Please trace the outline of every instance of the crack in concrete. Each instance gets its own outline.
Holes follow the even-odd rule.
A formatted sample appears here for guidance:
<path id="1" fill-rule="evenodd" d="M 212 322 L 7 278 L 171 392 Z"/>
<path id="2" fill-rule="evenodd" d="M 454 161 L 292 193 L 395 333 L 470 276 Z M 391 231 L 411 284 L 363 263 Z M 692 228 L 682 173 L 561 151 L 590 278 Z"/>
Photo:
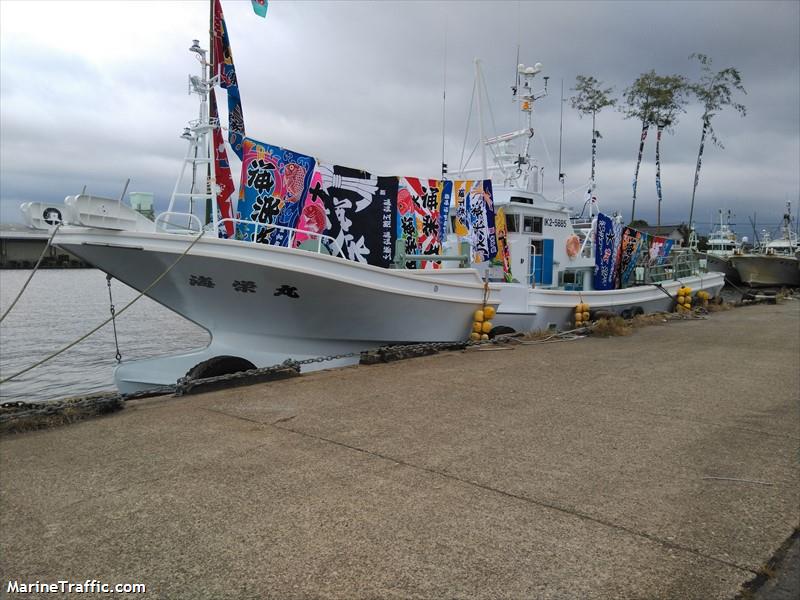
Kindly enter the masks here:
<path id="1" fill-rule="evenodd" d="M 510 492 L 476 481 L 469 480 L 431 468 L 407 462 L 403 460 L 331 439 L 275 424 L 271 425 L 276 429 L 335 445 L 397 464 L 439 476 L 451 480 L 520 501 L 566 514 L 638 537 L 646 539 L 664 547 L 689 553 L 704 559 L 709 560 L 751 574 L 758 573 L 749 567 L 708 555 L 697 549 L 668 541 L 648 533 L 639 531 L 592 515 L 544 501 Z"/>

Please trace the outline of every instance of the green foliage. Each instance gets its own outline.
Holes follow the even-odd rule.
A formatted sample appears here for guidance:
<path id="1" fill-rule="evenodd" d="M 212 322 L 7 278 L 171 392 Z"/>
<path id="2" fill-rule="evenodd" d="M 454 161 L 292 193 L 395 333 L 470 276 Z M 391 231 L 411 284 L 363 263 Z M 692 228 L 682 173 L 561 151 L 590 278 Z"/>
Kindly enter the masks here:
<path id="1" fill-rule="evenodd" d="M 577 75 L 574 89 L 572 90 L 578 93 L 570 98 L 571 104 L 573 108 L 579 111 L 580 116 L 587 115 L 595 116 L 604 108 L 615 105 L 618 99 L 610 97 L 614 91 L 613 87 L 602 89 L 602 83 L 592 76 Z M 600 137 L 598 132 L 595 132 L 596 137 Z"/>
<path id="2" fill-rule="evenodd" d="M 707 55 L 700 53 L 695 53 L 689 56 L 689 59 L 697 59 L 701 66 L 702 74 L 699 82 L 690 84 L 690 90 L 704 107 L 704 112 L 702 117 L 705 129 L 710 136 L 714 145 L 723 148 L 711 124 L 712 118 L 725 107 L 729 106 L 735 109 L 742 117 L 746 116 L 746 107 L 742 104 L 734 101 L 733 96 L 736 91 L 746 94 L 739 71 L 731 66 L 715 73 L 712 69 L 712 60 Z"/>
<path id="3" fill-rule="evenodd" d="M 677 123 L 678 114 L 684 111 L 692 89 L 686 78 L 681 75 L 658 75 L 655 70 L 640 75 L 630 87 L 626 89 L 623 95 L 625 105 L 621 109 L 626 118 L 634 118 L 646 123 L 663 127 L 671 131 Z"/>
<path id="4" fill-rule="evenodd" d="M 647 221 L 641 219 L 638 219 L 631 221 L 628 226 L 635 229 L 638 228 L 645 227 L 649 227 L 649 225 Z"/>

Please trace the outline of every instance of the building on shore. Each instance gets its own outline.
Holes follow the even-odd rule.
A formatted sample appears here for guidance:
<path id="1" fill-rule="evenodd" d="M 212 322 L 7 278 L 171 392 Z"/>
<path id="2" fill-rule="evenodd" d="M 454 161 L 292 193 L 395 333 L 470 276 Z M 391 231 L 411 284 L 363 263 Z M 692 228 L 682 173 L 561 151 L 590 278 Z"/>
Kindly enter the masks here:
<path id="1" fill-rule="evenodd" d="M 46 245 L 51 233 L 46 231 L 33 229 L 21 224 L 5 224 L 0 224 L 0 269 L 12 269 L 16 268 L 25 269 L 33 268 Z M 56 246 L 51 246 L 42 261 L 41 268 L 83 268 L 91 266 L 80 259 Z"/>

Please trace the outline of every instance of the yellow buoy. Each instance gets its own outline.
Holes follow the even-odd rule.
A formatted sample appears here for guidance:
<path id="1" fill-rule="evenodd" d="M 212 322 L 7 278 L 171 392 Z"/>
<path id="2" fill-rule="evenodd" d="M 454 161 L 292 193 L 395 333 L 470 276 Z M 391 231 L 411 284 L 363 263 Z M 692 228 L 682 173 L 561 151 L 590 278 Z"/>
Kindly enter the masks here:
<path id="1" fill-rule="evenodd" d="M 478 322 L 474 322 L 472 326 L 472 330 L 475 332 L 480 333 L 482 329 L 482 323 Z"/>
<path id="2" fill-rule="evenodd" d="M 477 341 L 481 339 L 481 335 L 480 334 L 476 332 L 472 332 L 470 335 L 470 340 L 475 341 Z"/>
<path id="3" fill-rule="evenodd" d="M 489 338 L 488 334 L 484 333 L 485 334 L 481 334 L 480 339 L 483 340 L 488 340 Z"/>
<path id="4" fill-rule="evenodd" d="M 590 316 L 590 315 L 588 311 L 586 311 L 582 313 L 582 320 L 584 321 L 588 321 Z"/>
<path id="5" fill-rule="evenodd" d="M 475 311 L 474 316 L 474 321 L 479 322 L 483 322 L 484 320 L 484 311 L 479 309 Z"/>
<path id="6" fill-rule="evenodd" d="M 495 308 L 491 306 L 488 306 L 484 308 L 484 318 L 489 319 L 493 318 L 495 316 L 496 312 Z"/>
<path id="7" fill-rule="evenodd" d="M 486 334 L 488 334 L 491 330 L 493 326 L 491 321 L 484 321 L 482 324 L 482 332 Z"/>

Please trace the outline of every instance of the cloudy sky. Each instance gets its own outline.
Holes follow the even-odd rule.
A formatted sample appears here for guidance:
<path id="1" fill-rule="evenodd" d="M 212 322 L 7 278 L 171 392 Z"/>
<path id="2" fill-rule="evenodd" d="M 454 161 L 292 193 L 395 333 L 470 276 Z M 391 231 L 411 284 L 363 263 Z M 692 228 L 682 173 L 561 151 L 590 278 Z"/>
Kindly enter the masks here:
<path id="1" fill-rule="evenodd" d="M 718 70 L 732 65 L 740 70 L 748 94 L 740 99 L 749 109 L 745 118 L 730 110 L 717 116 L 714 125 L 726 149 L 707 145 L 695 213 L 701 231 L 720 207 L 734 210 L 740 233 L 750 234 L 749 216 L 756 212 L 760 227 L 777 227 L 787 198 L 796 210 L 800 193 L 800 2 L 653 2 L 410 2 L 271 2 L 266 21 L 254 15 L 248 2 L 223 0 L 249 136 L 332 161 L 382 174 L 438 177 L 442 145 L 442 89 L 446 71 L 446 160 L 453 168 L 461 155 L 473 81 L 473 60 L 482 58 L 497 133 L 517 129 L 518 118 L 509 96 L 519 44 L 521 63 L 543 62 L 551 94 L 537 103 L 535 153 L 545 171 L 545 194 L 558 195 L 559 93 L 562 80 L 568 97 L 578 74 L 593 75 L 620 93 L 640 74 L 650 70 L 699 78 L 699 66 L 687 58 L 693 51 L 709 54 Z M 187 49 L 195 37 L 207 47 L 208 2 L 125 1 L 59 2 L 0 1 L 0 216 L 3 222 L 18 220 L 16 205 L 25 200 L 57 201 L 86 187 L 91 193 L 117 197 L 130 176 L 131 191 L 153 191 L 160 207 L 168 200 L 186 145 L 178 136 L 198 106 L 187 93 L 187 76 L 197 66 Z M 609 108 L 599 116 L 598 198 L 604 211 L 620 210 L 628 217 L 640 125 Z M 689 106 L 673 133 L 662 141 L 663 222 L 687 221 L 701 123 L 699 106 Z M 580 208 L 589 172 L 591 125 L 566 104 L 564 108 L 563 160 L 569 203 Z M 649 138 L 640 177 L 637 217 L 656 222 L 654 135 Z M 467 153 L 475 142 L 473 120 Z M 488 117 L 487 135 L 496 131 Z"/>

